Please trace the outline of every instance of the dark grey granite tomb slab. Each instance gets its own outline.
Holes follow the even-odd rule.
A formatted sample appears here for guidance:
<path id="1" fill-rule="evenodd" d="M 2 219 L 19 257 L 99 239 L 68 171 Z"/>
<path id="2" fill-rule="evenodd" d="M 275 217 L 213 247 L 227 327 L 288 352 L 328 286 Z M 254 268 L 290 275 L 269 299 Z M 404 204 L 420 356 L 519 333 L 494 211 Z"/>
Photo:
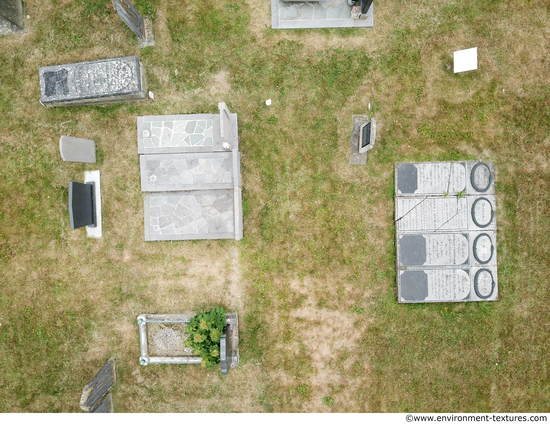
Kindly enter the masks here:
<path id="1" fill-rule="evenodd" d="M 98 408 L 101 402 L 116 382 L 115 358 L 111 357 L 107 362 L 98 372 L 94 377 L 85 387 L 81 397 L 80 404 L 81 409 L 92 413 L 97 408 Z M 105 410 L 105 405 L 101 408 Z"/>
<path id="2" fill-rule="evenodd" d="M 428 163 L 396 163 L 395 168 L 396 194 L 395 207 L 398 283 L 398 302 L 452 302 L 494 300 L 498 299 L 496 248 L 496 204 L 494 188 L 494 167 L 492 163 L 472 162 L 432 162 Z"/>
<path id="3" fill-rule="evenodd" d="M 145 76 L 143 68 L 137 55 L 117 58 L 50 66 L 39 68 L 41 103 L 47 106 L 74 106 L 123 102 L 130 101 L 143 100 L 148 98 Z"/>
<path id="4" fill-rule="evenodd" d="M 324 0 L 307 2 L 299 1 L 271 0 L 272 25 L 272 29 L 320 28 L 364 27 L 373 27 L 373 11 L 374 5 L 371 5 L 367 13 L 366 19 L 351 19 L 352 7 L 348 5 L 347 0 Z"/>

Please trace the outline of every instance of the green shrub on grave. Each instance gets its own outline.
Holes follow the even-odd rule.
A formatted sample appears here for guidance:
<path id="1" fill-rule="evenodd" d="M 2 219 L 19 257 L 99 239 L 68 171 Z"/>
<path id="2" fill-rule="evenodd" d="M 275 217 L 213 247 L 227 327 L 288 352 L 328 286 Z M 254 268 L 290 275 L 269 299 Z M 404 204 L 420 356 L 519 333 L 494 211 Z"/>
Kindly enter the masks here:
<path id="1" fill-rule="evenodd" d="M 214 365 L 220 363 L 220 341 L 226 322 L 225 314 L 229 312 L 222 308 L 216 308 L 206 312 L 201 312 L 194 316 L 186 326 L 185 331 L 189 336 L 186 341 L 185 345 L 192 348 L 193 354 L 200 356 L 202 359 L 201 366 L 205 367 L 210 365 Z"/>

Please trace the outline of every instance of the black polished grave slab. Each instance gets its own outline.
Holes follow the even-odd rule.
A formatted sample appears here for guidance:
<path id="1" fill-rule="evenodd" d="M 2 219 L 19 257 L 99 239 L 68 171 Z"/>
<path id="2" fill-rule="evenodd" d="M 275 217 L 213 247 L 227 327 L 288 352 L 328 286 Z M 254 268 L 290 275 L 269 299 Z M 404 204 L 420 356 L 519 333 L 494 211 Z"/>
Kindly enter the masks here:
<path id="1" fill-rule="evenodd" d="M 69 182 L 69 209 L 71 229 L 74 229 L 86 226 L 95 226 L 96 222 L 94 196 L 94 184 L 84 184 L 76 182 Z"/>
<path id="2" fill-rule="evenodd" d="M 113 103 L 148 99 L 148 95 L 143 67 L 136 55 L 117 58 L 50 66 L 39 68 L 41 103 L 46 106 L 74 106 Z"/>
<path id="3" fill-rule="evenodd" d="M 106 404 L 101 405 L 102 402 L 116 382 L 115 358 L 111 357 L 103 367 L 98 372 L 93 378 L 85 387 L 82 394 L 80 402 L 80 406 L 84 411 L 93 412 L 110 412 L 107 410 L 112 408 L 112 399 L 110 405 Z"/>

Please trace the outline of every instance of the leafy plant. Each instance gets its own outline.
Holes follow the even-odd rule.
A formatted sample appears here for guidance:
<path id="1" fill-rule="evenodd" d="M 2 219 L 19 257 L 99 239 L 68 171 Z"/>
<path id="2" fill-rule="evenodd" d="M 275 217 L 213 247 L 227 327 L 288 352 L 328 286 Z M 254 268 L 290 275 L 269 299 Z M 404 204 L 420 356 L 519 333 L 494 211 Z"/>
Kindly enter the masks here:
<path id="1" fill-rule="evenodd" d="M 216 308 L 206 312 L 201 312 L 191 319 L 185 328 L 185 332 L 190 336 L 186 339 L 185 345 L 192 348 L 194 354 L 202 358 L 201 366 L 204 367 L 220 363 L 220 339 L 226 324 L 225 314 L 229 312 L 222 308 Z"/>
<path id="2" fill-rule="evenodd" d="M 333 405 L 334 401 L 334 399 L 330 396 L 324 396 L 322 400 L 325 405 L 329 406 Z"/>

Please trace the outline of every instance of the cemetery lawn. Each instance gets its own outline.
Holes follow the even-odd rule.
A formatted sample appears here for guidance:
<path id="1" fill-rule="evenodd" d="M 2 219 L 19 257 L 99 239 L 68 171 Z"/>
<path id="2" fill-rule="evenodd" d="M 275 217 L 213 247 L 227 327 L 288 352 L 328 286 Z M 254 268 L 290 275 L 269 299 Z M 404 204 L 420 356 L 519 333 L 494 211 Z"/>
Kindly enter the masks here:
<path id="1" fill-rule="evenodd" d="M 111 0 L 45 0 L 27 3 L 31 30 L 24 36 L 1 37 L 0 56 L 0 412 L 76 412 L 83 387 L 111 356 L 116 356 L 118 380 L 113 389 L 115 412 L 489 412 L 550 411 L 549 341 L 550 321 L 550 217 L 550 8 L 547 1 L 432 0 L 375 2 L 374 29 L 271 30 L 269 1 L 134 0 L 141 13 L 154 13 L 155 47 L 139 50 L 136 37 L 112 11 Z M 395 280 L 394 161 L 479 160 L 494 162 L 496 168 L 499 301 L 482 303 L 398 305 Z M 245 235 L 242 241 L 144 242 L 136 126 L 137 115 L 217 113 L 217 101 L 225 101 L 232 112 L 238 112 Z M 139 365 L 139 340 L 136 318 L 139 313 L 181 313 L 218 307 L 239 312 L 241 364 L 227 376 L 196 366 Z M 39 104 L 38 67 L 138 54 L 156 101 L 97 107 L 45 108 Z M 69 230 L 68 181 L 82 182 L 85 169 L 101 171 L 103 239 L 86 238 L 85 229 Z M 377 140 L 365 167 L 348 165 L 352 114 L 368 114 L 377 119 Z M 64 163 L 59 154 L 60 135 L 96 140 L 98 164 Z M 453 51 L 478 46 L 479 70 L 456 75 L 448 68 Z"/>

